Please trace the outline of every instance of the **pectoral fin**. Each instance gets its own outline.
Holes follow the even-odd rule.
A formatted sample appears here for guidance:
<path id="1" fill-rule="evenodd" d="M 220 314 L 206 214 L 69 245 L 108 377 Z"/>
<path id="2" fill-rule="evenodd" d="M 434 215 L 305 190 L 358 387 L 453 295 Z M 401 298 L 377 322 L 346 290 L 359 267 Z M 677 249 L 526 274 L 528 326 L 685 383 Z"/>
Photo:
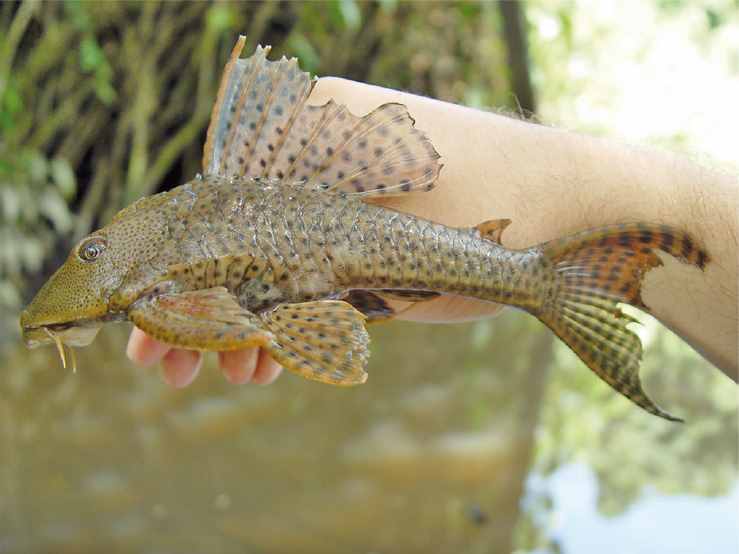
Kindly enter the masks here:
<path id="1" fill-rule="evenodd" d="M 271 356 L 288 369 L 309 379 L 331 384 L 344 386 L 364 383 L 368 377 L 365 369 L 369 355 L 368 346 L 369 339 L 364 324 L 365 317 L 347 302 L 326 300 L 296 304 L 285 304 L 262 316 L 267 327 L 277 338 L 270 347 Z"/>
<path id="2" fill-rule="evenodd" d="M 227 351 L 259 346 L 267 349 L 271 356 L 286 368 L 309 379 L 336 385 L 353 385 L 363 383 L 367 377 L 365 369 L 369 354 L 367 346 L 369 341 L 364 325 L 365 317 L 348 303 L 341 301 L 323 301 L 282 305 L 269 312 L 257 315 L 241 307 L 234 296 L 223 286 L 208 289 L 146 298 L 136 302 L 129 311 L 129 317 L 137 326 L 157 340 L 183 348 L 205 351 Z"/>
<path id="3" fill-rule="evenodd" d="M 207 289 L 174 294 L 167 294 L 141 300 L 135 303 L 129 311 L 129 318 L 141 329 L 151 336 L 163 342 L 185 348 L 204 351 L 223 351 L 240 349 L 255 346 L 267 346 L 274 341 L 274 336 L 265 327 L 260 317 L 242 308 L 231 293 L 224 286 Z"/>

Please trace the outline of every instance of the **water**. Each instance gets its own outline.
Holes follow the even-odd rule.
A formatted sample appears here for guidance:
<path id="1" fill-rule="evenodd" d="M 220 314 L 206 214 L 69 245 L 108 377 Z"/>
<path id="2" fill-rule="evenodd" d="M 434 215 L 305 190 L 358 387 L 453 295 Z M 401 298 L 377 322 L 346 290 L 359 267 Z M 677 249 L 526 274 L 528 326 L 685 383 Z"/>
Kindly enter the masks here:
<path id="1" fill-rule="evenodd" d="M 594 552 L 583 545 L 607 545 L 597 552 L 678 552 L 676 528 L 711 530 L 697 544 L 714 553 L 736 545 L 735 529 L 718 515 L 737 502 L 737 402 L 735 385 L 664 330 L 652 333 L 645 357 L 646 386 L 667 408 L 689 420 L 682 427 L 650 417 L 611 392 L 534 320 L 512 311 L 490 322 L 449 326 L 390 323 L 372 327 L 373 351 L 368 384 L 354 389 L 333 388 L 286 375 L 271 387 L 229 386 L 210 363 L 193 386 L 181 392 L 165 387 L 154 370 L 135 369 L 123 356 L 126 327 L 106 328 L 93 346 L 78 351 L 80 368 L 76 374 L 62 370 L 53 348 L 31 351 L 13 347 L 0 364 L 0 552 L 125 552 L 506 553 Z"/>

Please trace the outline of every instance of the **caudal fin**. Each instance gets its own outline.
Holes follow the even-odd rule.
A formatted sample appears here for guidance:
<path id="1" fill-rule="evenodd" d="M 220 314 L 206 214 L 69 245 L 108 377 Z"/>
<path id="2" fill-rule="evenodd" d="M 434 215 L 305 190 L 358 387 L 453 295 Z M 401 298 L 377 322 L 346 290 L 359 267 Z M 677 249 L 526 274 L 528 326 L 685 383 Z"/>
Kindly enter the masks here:
<path id="1" fill-rule="evenodd" d="M 599 376 L 616 390 L 650 413 L 674 421 L 682 421 L 659 408 L 646 394 L 641 386 L 638 371 L 642 353 L 641 340 L 626 326 L 636 320 L 620 311 L 618 304 L 623 302 L 646 310 L 641 294 L 642 278 L 647 271 L 662 264 L 656 252 L 662 250 L 683 262 L 703 269 L 709 260 L 708 254 L 686 233 L 668 226 L 638 223 L 611 226 L 584 232 L 544 244 L 540 247 L 556 273 L 554 294 L 537 316 L 551 329 Z"/>

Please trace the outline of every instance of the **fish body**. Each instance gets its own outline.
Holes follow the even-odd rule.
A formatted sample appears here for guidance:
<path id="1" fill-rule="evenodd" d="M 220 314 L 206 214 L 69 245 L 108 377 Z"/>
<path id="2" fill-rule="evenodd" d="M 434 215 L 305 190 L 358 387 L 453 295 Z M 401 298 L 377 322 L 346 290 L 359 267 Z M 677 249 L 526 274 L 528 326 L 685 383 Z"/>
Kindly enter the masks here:
<path id="1" fill-rule="evenodd" d="M 408 297 L 448 293 L 493 301 L 515 300 L 518 306 L 536 309 L 552 279 L 529 279 L 535 267 L 545 267 L 546 261 L 539 250 L 513 251 L 483 237 L 476 228 L 453 228 L 368 203 L 346 193 L 332 193 L 302 183 L 288 184 L 266 181 L 201 177 L 162 195 L 149 216 L 143 218 L 139 236 L 152 235 L 148 242 L 152 254 L 121 282 L 120 289 L 113 294 L 111 310 L 123 312 L 144 293 L 152 291 L 182 292 L 222 286 L 238 298 L 241 306 L 257 314 L 281 304 L 344 297 L 352 290 L 387 291 L 399 290 Z M 153 218 L 160 219 L 156 226 L 150 225 Z"/>
<path id="2" fill-rule="evenodd" d="M 499 238 L 510 220 L 491 220 L 471 228 L 453 228 L 366 202 L 366 198 L 431 190 L 440 171 L 439 155 L 402 106 L 388 103 L 360 119 L 333 102 L 315 107 L 304 104 L 313 85 L 293 60 L 266 61 L 266 50 L 259 48 L 253 57 L 240 60 L 241 38 L 227 67 L 209 129 L 203 163 L 204 175 L 171 190 L 139 200 L 116 215 L 112 222 L 81 241 L 20 317 L 24 336 L 29 347 L 55 341 L 63 355 L 63 344 L 82 346 L 91 341 L 102 322 L 129 320 L 157 339 L 186 348 L 221 351 L 256 346 L 265 347 L 278 362 L 307 378 L 338 385 L 364 383 L 368 356 L 366 323 L 396 316 L 389 299 L 423 302 L 442 295 L 456 295 L 519 307 L 543 321 L 601 378 L 649 412 L 673 420 L 646 396 L 638 380 L 641 341 L 626 325 L 633 320 L 619 310 L 619 302 L 646 309 L 640 293 L 642 274 L 661 263 L 657 249 L 702 268 L 709 257 L 686 233 L 661 225 L 634 223 L 596 229 L 521 250 L 504 249 Z"/>

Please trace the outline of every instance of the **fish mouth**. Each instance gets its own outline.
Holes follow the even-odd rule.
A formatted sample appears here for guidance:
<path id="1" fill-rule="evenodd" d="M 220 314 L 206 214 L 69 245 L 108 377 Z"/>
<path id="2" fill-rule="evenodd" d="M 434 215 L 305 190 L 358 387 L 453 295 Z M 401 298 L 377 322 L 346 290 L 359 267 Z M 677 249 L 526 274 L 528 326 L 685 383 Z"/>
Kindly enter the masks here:
<path id="1" fill-rule="evenodd" d="M 75 321 L 63 323 L 35 326 L 26 326 L 21 329 L 24 342 L 29 349 L 52 343 L 56 345 L 63 367 L 68 368 L 66 345 L 68 348 L 72 371 L 76 371 L 77 361 L 73 347 L 87 346 L 93 341 L 102 323 L 95 321 Z"/>
<path id="2" fill-rule="evenodd" d="M 59 347 L 60 343 L 70 346 L 80 347 L 89 345 L 94 339 L 102 324 L 100 320 L 78 320 L 69 322 L 34 326 L 23 326 L 22 331 L 23 341 L 28 348 L 35 348 L 43 345 L 56 343 Z"/>

